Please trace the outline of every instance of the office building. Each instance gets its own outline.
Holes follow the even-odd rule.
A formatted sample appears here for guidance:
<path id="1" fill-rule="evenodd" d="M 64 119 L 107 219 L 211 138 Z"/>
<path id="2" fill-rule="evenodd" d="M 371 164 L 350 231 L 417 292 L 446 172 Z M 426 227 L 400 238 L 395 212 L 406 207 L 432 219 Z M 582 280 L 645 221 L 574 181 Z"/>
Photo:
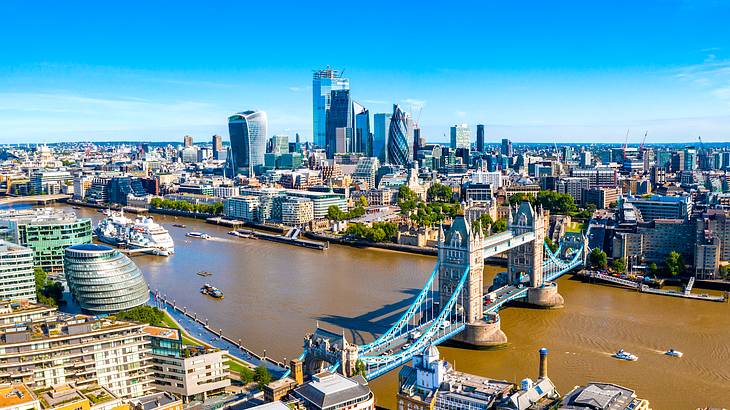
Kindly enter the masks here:
<path id="1" fill-rule="evenodd" d="M 0 240 L 0 300 L 5 301 L 19 301 L 24 300 L 36 303 L 35 282 L 35 278 L 33 264 L 33 251 L 29 248 L 25 247 L 9 242 Z"/>
<path id="2" fill-rule="evenodd" d="M 117 396 L 126 398 L 142 396 L 151 390 L 151 384 L 146 335 L 143 331 L 145 325 L 104 317 L 62 314 L 53 309 L 51 315 L 40 321 L 33 320 L 0 329 L 0 383 L 26 383 L 29 388 L 36 390 L 64 384 L 71 384 L 80 389 L 90 388 L 98 383 Z M 15 305 L 0 311 L 0 322 L 7 316 L 20 314 L 24 310 L 34 310 L 35 305 Z"/>
<path id="3" fill-rule="evenodd" d="M 450 128 L 450 147 L 456 149 L 462 148 L 469 149 L 471 145 L 471 130 L 467 124 L 462 124 L 458 125 L 455 125 Z"/>
<path id="4" fill-rule="evenodd" d="M 222 136 L 216 134 L 211 137 L 211 141 L 212 149 L 214 153 L 222 152 L 224 151 L 223 146 L 223 141 Z M 214 158 L 217 159 L 219 158 Z"/>
<path id="5" fill-rule="evenodd" d="M 391 120 L 391 114 L 380 113 L 374 115 L 374 131 L 372 149 L 372 156 L 377 157 L 381 163 L 387 163 L 387 153 L 388 137 Z"/>
<path id="6" fill-rule="evenodd" d="M 583 177 L 566 177 L 559 180 L 556 187 L 557 192 L 563 194 L 568 194 L 573 198 L 575 203 L 579 205 L 583 204 L 583 192 L 589 188 L 590 184 L 589 178 Z"/>
<path id="7" fill-rule="evenodd" d="M 307 198 L 288 196 L 286 196 L 281 203 L 282 224 L 293 227 L 303 227 L 314 219 L 314 204 L 312 200 Z"/>
<path id="8" fill-rule="evenodd" d="M 258 215 L 259 199 L 257 196 L 249 195 L 237 196 L 229 198 L 224 202 L 224 213 L 226 217 L 238 219 L 251 222 L 258 220 Z"/>
<path id="9" fill-rule="evenodd" d="M 312 376 L 312 380 L 297 387 L 292 393 L 307 410 L 318 410 L 322 409 L 333 410 L 375 410 L 375 398 L 365 379 L 360 376 L 349 378 L 336 373 L 323 372 Z"/>
<path id="10" fill-rule="evenodd" d="M 84 311 L 96 314 L 113 313 L 145 304 L 149 299 L 149 288 L 140 270 L 131 259 L 117 250 L 106 245 L 90 244 L 69 246 L 65 251 L 65 273 L 69 289 L 73 297 Z"/>
<path id="11" fill-rule="evenodd" d="M 354 133 L 355 143 L 351 152 L 364 153 L 368 156 L 372 156 L 372 147 L 370 146 L 371 136 L 370 114 L 369 110 L 363 108 L 361 111 L 355 114 L 355 135 Z"/>
<path id="12" fill-rule="evenodd" d="M 285 195 L 310 199 L 313 204 L 313 215 L 314 219 L 322 219 L 326 218 L 329 207 L 333 205 L 339 207 L 342 211 L 347 212 L 347 201 L 344 195 L 330 192 L 320 192 L 296 190 L 285 190 Z"/>
<path id="13" fill-rule="evenodd" d="M 591 204 L 595 205 L 597 209 L 606 209 L 612 204 L 617 204 L 619 196 L 621 195 L 621 190 L 617 188 L 590 188 L 583 191 L 583 205 L 587 205 Z"/>
<path id="14" fill-rule="evenodd" d="M 326 115 L 326 142 L 325 147 L 327 154 L 327 158 L 333 158 L 335 153 L 342 153 L 347 152 L 353 135 L 353 103 L 351 98 L 349 89 L 331 90 L 330 105 Z M 338 142 L 338 134 L 340 135 Z"/>
<path id="15" fill-rule="evenodd" d="M 711 209 L 706 211 L 697 219 L 695 231 L 696 237 L 694 264 L 697 277 L 703 279 L 714 279 L 718 275 L 721 264 L 726 264 L 730 262 L 730 210 L 726 209 Z"/>
<path id="16" fill-rule="evenodd" d="M 413 122 L 410 116 L 406 112 L 402 111 L 398 105 L 394 103 L 390 124 L 388 131 L 387 144 L 387 163 L 395 165 L 400 165 L 405 166 L 411 162 L 412 154 L 412 146 L 413 140 L 412 136 Z"/>
<path id="17" fill-rule="evenodd" d="M 686 220 L 691 216 L 693 204 L 691 198 L 684 196 L 669 196 L 654 195 L 646 197 L 641 197 L 627 196 L 623 197 L 624 201 L 634 206 L 640 213 L 642 219 L 646 222 L 652 221 L 656 219 L 675 219 Z"/>
<path id="18" fill-rule="evenodd" d="M 188 135 L 185 135 L 184 138 L 184 148 L 188 148 L 193 146 L 193 137 Z"/>
<path id="19" fill-rule="evenodd" d="M 579 157 L 580 159 L 579 163 L 582 168 L 587 168 L 592 166 L 592 153 L 589 151 L 585 150 L 581 152 Z M 643 162 L 642 165 L 641 169 L 643 169 Z"/>
<path id="20" fill-rule="evenodd" d="M 380 166 L 380 161 L 375 157 L 362 157 L 358 159 L 355 171 L 352 175 L 353 179 L 355 180 L 359 179 L 365 181 L 368 185 L 368 189 L 375 188 L 377 171 Z"/>
<path id="21" fill-rule="evenodd" d="M 485 144 L 485 133 L 484 135 L 485 130 L 485 126 L 482 124 L 477 124 L 476 141 L 476 150 L 479 152 L 484 152 Z"/>
<path id="22" fill-rule="evenodd" d="M 611 168 L 570 168 L 570 177 L 584 177 L 589 179 L 589 188 L 616 188 L 618 185 L 618 171 Z"/>
<path id="23" fill-rule="evenodd" d="M 201 346 L 193 346 L 183 345 L 180 330 L 172 328 L 153 326 L 143 328 L 150 341 L 150 354 L 152 366 L 152 386 L 157 390 L 172 393 L 182 398 L 184 404 L 196 400 L 205 401 L 209 395 L 223 392 L 232 383 L 228 377 L 228 368 L 225 363 L 227 351 Z"/>
<path id="24" fill-rule="evenodd" d="M 229 133 L 231 148 L 232 161 L 235 173 L 242 173 L 248 176 L 252 176 L 264 166 L 264 156 L 266 151 L 267 137 L 267 114 L 263 111 L 249 111 L 238 113 L 229 117 Z"/>
<path id="25" fill-rule="evenodd" d="M 335 90 L 349 90 L 349 79 L 343 77 L 339 71 L 328 68 L 315 71 L 313 75 L 313 131 L 314 145 L 320 147 L 326 147 L 327 112 L 329 111 L 331 102 L 331 92 Z"/>
<path id="26" fill-rule="evenodd" d="M 504 138 L 501 142 L 501 155 L 505 157 L 512 157 L 513 153 L 512 143 L 511 140 Z"/>
<path id="27" fill-rule="evenodd" d="M 35 267 L 39 267 L 52 274 L 63 274 L 64 266 L 63 261 L 65 248 L 74 245 L 92 243 L 92 223 L 90 218 L 79 218 L 72 212 L 67 212 L 61 209 L 49 208 L 39 208 L 37 209 L 15 210 L 0 211 L 0 236 L 9 241 L 33 250 L 33 262 Z"/>
<path id="28" fill-rule="evenodd" d="M 284 154 L 289 152 L 289 135 L 275 135 L 271 137 L 270 143 L 270 147 L 269 152 L 276 154 Z"/>
<path id="29" fill-rule="evenodd" d="M 65 186 L 66 182 L 72 180 L 72 177 L 70 173 L 66 171 L 47 171 L 39 170 L 33 172 L 30 179 L 30 194 L 58 194 L 62 192 L 62 187 Z"/>

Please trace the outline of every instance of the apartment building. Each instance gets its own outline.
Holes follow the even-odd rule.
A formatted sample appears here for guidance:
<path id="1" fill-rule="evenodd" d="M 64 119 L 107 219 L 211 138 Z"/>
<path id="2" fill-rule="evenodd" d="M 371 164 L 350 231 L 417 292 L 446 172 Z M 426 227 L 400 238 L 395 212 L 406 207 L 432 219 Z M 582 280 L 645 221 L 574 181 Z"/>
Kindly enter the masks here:
<path id="1" fill-rule="evenodd" d="M 32 302 L 36 302 L 35 285 L 35 278 L 33 264 L 33 252 L 31 249 L 8 242 L 0 240 L 0 300 L 11 301 L 27 300 Z"/>
<path id="2" fill-rule="evenodd" d="M 147 326 L 144 330 L 147 334 L 150 341 L 151 357 L 153 373 L 153 387 L 158 390 L 175 394 L 181 398 L 186 404 L 192 400 L 205 400 L 209 395 L 223 392 L 231 383 L 228 377 L 228 367 L 225 363 L 225 356 L 228 352 L 223 350 L 192 346 L 183 346 L 180 332 L 176 329 L 153 326 Z"/>
<path id="3" fill-rule="evenodd" d="M 36 389 L 72 383 L 80 389 L 97 383 L 120 397 L 136 397 L 147 393 L 151 388 L 151 364 L 148 359 L 148 341 L 143 329 L 146 325 L 107 318 L 82 315 L 71 315 L 26 305 L 17 309 L 13 305 L 0 312 L 0 323 L 14 323 L 14 325 L 0 328 L 0 383 L 25 383 L 32 389 Z M 19 318 L 31 319 L 20 323 Z"/>

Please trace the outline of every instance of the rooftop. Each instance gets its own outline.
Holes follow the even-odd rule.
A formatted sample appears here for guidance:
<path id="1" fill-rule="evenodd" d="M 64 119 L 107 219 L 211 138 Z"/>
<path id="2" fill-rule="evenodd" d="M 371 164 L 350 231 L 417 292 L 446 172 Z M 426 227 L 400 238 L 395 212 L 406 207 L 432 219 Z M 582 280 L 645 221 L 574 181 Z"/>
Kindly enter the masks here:
<path id="1" fill-rule="evenodd" d="M 559 408 L 567 410 L 572 409 L 583 409 L 585 408 L 607 410 L 615 410 L 631 408 L 630 406 L 636 398 L 634 391 L 618 385 L 607 383 L 597 383 L 593 382 L 583 386 L 578 386 L 566 395 Z"/>
<path id="2" fill-rule="evenodd" d="M 358 377 L 351 379 L 345 377 L 339 374 L 327 372 L 314 375 L 311 382 L 302 385 L 295 389 L 295 395 L 296 395 L 312 403 L 319 408 L 326 408 L 368 396 L 371 392 L 364 379 Z"/>
<path id="3" fill-rule="evenodd" d="M 144 396 L 131 399 L 130 404 L 134 409 L 145 410 L 150 410 L 169 405 L 169 404 L 180 401 L 180 399 L 168 392 L 162 392 L 160 393 L 155 393 Z"/>
<path id="4" fill-rule="evenodd" d="M 23 384 L 13 384 L 7 385 L 0 386 L 0 408 L 16 407 L 22 404 L 31 403 L 37 399 L 35 395 Z"/>
<path id="5" fill-rule="evenodd" d="M 172 340 L 180 340 L 180 333 L 178 329 L 170 328 L 166 327 L 152 326 L 147 326 L 142 330 L 146 333 L 154 337 Z"/>

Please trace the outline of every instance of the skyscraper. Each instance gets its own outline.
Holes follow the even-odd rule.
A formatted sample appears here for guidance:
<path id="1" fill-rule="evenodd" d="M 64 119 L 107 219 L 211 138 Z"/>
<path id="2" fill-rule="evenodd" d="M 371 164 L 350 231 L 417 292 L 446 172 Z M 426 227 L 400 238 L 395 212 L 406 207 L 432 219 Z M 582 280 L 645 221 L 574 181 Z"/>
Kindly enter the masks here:
<path id="1" fill-rule="evenodd" d="M 369 149 L 368 145 L 369 143 L 371 131 L 369 110 L 363 108 L 363 110 L 355 115 L 355 143 L 353 149 L 354 152 L 363 153 L 367 153 Z"/>
<path id="2" fill-rule="evenodd" d="M 184 146 L 185 148 L 192 147 L 193 145 L 193 137 L 188 135 L 185 135 L 184 138 Z"/>
<path id="3" fill-rule="evenodd" d="M 232 161 L 235 173 L 242 172 L 249 176 L 253 176 L 256 170 L 264 165 L 264 159 L 267 141 L 267 116 L 265 111 L 246 111 L 229 116 L 229 134 L 231 146 Z"/>
<path id="4" fill-rule="evenodd" d="M 277 154 L 284 154 L 289 152 L 289 135 L 274 135 L 271 139 L 271 147 L 270 152 Z"/>
<path id="5" fill-rule="evenodd" d="M 352 139 L 353 129 L 352 119 L 353 106 L 349 89 L 343 89 L 341 90 L 331 90 L 330 107 L 326 114 L 326 143 L 325 145 L 328 158 L 333 158 L 335 153 L 347 151 L 348 142 Z M 339 128 L 344 128 L 340 132 L 341 142 L 339 147 L 337 143 L 337 133 Z"/>
<path id="6" fill-rule="evenodd" d="M 471 136 L 470 129 L 467 124 L 461 124 L 452 126 L 450 131 L 451 135 L 451 147 L 456 149 L 463 148 L 470 149 L 470 140 Z"/>
<path id="7" fill-rule="evenodd" d="M 413 121 L 407 113 L 401 110 L 397 104 L 394 104 L 388 133 L 387 146 L 387 162 L 394 165 L 406 165 L 412 161 L 413 143 Z"/>
<path id="8" fill-rule="evenodd" d="M 476 150 L 479 152 L 484 152 L 484 126 L 483 124 L 479 124 L 477 125 L 476 146 Z"/>
<path id="9" fill-rule="evenodd" d="M 371 155 L 379 158 L 381 163 L 387 163 L 387 150 L 386 150 L 388 138 L 388 133 L 390 128 L 391 116 L 390 114 L 382 113 L 374 114 L 374 132 Z"/>
<path id="10" fill-rule="evenodd" d="M 508 138 L 503 138 L 501 143 L 502 147 L 501 148 L 501 152 L 502 156 L 509 157 L 513 156 L 512 143 Z"/>
<path id="11" fill-rule="evenodd" d="M 222 137 L 217 134 L 212 136 L 212 140 L 211 141 L 213 153 L 213 158 L 217 160 L 222 158 L 220 158 L 224 152 L 223 147 Z"/>
<path id="12" fill-rule="evenodd" d="M 341 72 L 328 68 L 315 71 L 313 78 L 313 134 L 314 144 L 320 147 L 326 147 L 326 130 L 327 112 L 330 108 L 331 91 L 336 90 L 349 90 L 349 79 L 341 77 Z"/>

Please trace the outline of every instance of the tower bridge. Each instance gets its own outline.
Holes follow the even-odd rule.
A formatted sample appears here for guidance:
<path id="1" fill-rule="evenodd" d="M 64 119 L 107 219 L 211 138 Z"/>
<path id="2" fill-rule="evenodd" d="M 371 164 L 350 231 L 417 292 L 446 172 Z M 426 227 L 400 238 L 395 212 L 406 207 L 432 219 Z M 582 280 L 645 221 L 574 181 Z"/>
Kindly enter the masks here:
<path id="1" fill-rule="evenodd" d="M 543 308 L 561 307 L 564 302 L 554 281 L 565 273 L 584 265 L 588 250 L 586 237 L 580 234 L 571 234 L 561 239 L 558 249 L 553 253 L 545 243 L 545 218 L 542 209 L 535 209 L 526 201 L 511 211 L 508 220 L 508 231 L 485 237 L 477 222 L 474 226 L 462 215 L 457 216 L 447 232 L 439 231 L 437 262 L 425 285 L 399 319 L 386 331 L 370 343 L 360 345 L 350 344 L 343 335 L 320 329 L 305 337 L 304 351 L 300 357 L 304 362 L 304 368 L 311 374 L 326 369 L 349 375 L 363 369 L 368 379 L 374 379 L 405 363 L 431 345 L 437 345 L 447 340 L 473 347 L 498 346 L 507 342 L 507 337 L 502 331 L 498 311 L 509 302 L 517 301 Z M 508 270 L 496 279 L 489 292 L 485 294 L 483 280 L 484 259 L 508 251 Z"/>

